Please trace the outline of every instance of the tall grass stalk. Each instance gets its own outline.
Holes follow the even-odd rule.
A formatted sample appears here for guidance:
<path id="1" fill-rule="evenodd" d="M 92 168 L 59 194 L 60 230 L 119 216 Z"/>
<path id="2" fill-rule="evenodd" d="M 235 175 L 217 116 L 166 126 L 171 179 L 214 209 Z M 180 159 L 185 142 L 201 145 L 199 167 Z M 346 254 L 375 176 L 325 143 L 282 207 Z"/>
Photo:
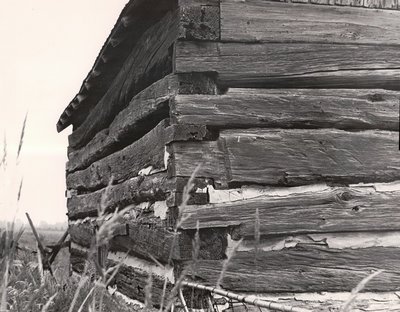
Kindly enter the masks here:
<path id="1" fill-rule="evenodd" d="M 366 286 L 371 280 L 383 272 L 383 270 L 379 270 L 375 272 L 366 277 L 352 290 L 351 294 L 347 300 L 342 306 L 340 310 L 340 312 L 350 312 L 352 304 L 354 303 L 358 295 Z"/>
<path id="2" fill-rule="evenodd" d="M 238 240 L 240 241 L 235 242 L 234 246 L 228 252 L 227 257 L 223 262 L 221 271 L 218 279 L 216 285 L 217 288 L 220 288 L 222 284 L 223 279 L 230 263 L 232 259 L 235 255 L 243 240 L 243 239 Z"/>
<path id="3" fill-rule="evenodd" d="M 196 176 L 202 165 L 203 164 L 198 164 L 189 179 L 183 190 L 182 198 L 182 202 L 178 209 L 178 216 L 174 226 L 173 237 L 171 248 L 168 259 L 168 265 L 171 265 L 172 260 L 175 249 L 177 239 L 178 235 L 178 231 L 186 218 L 183 217 L 183 213 L 187 206 L 191 196 L 190 193 L 194 186 L 194 180 Z M 167 285 L 168 282 L 166 278 L 164 281 L 159 311 L 162 312 L 164 308 Z M 187 274 L 187 271 L 183 271 L 180 277 L 175 283 L 173 290 L 177 291 L 183 278 L 181 280 L 182 274 Z M 173 294 L 171 290 L 171 294 L 176 295 L 177 293 Z M 173 301 L 172 297 L 169 301 Z M 169 302 L 166 304 L 170 306 Z M 178 288 L 175 287 L 178 286 Z"/>

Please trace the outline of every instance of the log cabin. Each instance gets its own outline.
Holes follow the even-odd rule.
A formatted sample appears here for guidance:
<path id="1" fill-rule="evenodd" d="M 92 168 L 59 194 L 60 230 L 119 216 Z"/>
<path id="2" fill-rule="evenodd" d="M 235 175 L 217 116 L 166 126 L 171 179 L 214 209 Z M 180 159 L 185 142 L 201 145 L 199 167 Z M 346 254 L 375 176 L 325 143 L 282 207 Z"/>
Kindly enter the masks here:
<path id="1" fill-rule="evenodd" d="M 110 213 L 123 210 L 124 214 L 105 251 L 105 264 L 112 265 L 127 257 L 113 281 L 117 291 L 130 298 L 144 302 L 147 282 L 152 275 L 152 304 L 158 308 L 163 300 L 163 285 L 169 293 L 180 279 L 244 294 L 253 294 L 279 302 L 318 311 L 337 311 L 360 281 L 377 270 L 384 271 L 368 282 L 353 306 L 353 311 L 400 311 L 400 164 L 399 141 L 400 63 L 400 0 L 300 0 L 278 1 L 256 0 L 132 0 L 127 3 L 77 94 L 63 112 L 57 124 L 57 131 L 73 126 L 69 141 L 66 179 L 71 259 L 73 270 L 82 273 L 96 229 L 105 220 L 99 211 Z M 201 299 L 190 303 L 197 309 Z"/>

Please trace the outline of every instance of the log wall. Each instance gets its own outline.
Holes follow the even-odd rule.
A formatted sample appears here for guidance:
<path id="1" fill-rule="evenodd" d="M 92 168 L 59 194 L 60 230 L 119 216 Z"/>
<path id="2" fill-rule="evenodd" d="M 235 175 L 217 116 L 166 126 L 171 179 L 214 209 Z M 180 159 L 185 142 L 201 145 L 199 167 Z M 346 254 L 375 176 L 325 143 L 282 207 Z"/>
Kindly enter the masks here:
<path id="1" fill-rule="evenodd" d="M 153 275 L 153 304 L 159 306 L 165 283 L 167 295 L 180 278 L 214 286 L 224 265 L 226 271 L 219 286 L 235 292 L 250 293 L 318 311 L 337 310 L 357 283 L 376 270 L 385 270 L 367 284 L 361 301 L 355 303 L 355 311 L 398 311 L 400 284 L 400 212 L 399 104 L 400 100 L 400 8 L 397 0 L 300 0 L 296 1 L 164 0 L 152 6 L 142 1 L 131 1 L 124 10 L 92 70 L 78 95 L 63 114 L 58 125 L 60 130 L 72 122 L 74 130 L 70 137 L 66 173 L 72 264 L 75 271 L 82 272 L 96 234 L 115 211 L 124 211 L 109 237 L 107 263 L 112 266 L 128 255 L 114 282 L 120 292 L 134 299 L 144 300 L 144 288 Z M 109 52 L 109 46 L 130 33 L 132 42 L 120 51 Z M 107 66 L 99 61 L 118 56 L 121 52 L 122 61 Z M 190 176 L 197 171 L 188 199 L 185 189 Z M 149 17 L 148 23 L 134 31 L 141 20 L 140 15 Z M 223 262 L 234 251 L 228 266 Z M 93 76 L 105 78 L 101 85 Z"/>

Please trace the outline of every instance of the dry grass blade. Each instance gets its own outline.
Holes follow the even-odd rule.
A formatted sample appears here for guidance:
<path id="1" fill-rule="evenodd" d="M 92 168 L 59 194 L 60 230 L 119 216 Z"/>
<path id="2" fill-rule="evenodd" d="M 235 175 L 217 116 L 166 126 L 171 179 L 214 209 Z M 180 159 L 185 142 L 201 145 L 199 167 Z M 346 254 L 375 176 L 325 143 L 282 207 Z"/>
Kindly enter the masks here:
<path id="1" fill-rule="evenodd" d="M 0 311 L 7 311 L 7 288 L 9 276 L 9 260 L 7 256 L 5 259 L 5 265 L 3 274 L 2 279 L 3 282 L 1 286 L 1 294 Z"/>
<path id="2" fill-rule="evenodd" d="M 82 312 L 85 305 L 88 300 L 94 291 L 95 289 L 95 287 L 92 287 L 88 293 L 87 295 L 82 302 L 80 307 L 79 308 L 77 312 Z"/>
<path id="3" fill-rule="evenodd" d="M 218 279 L 216 285 L 217 288 L 219 288 L 222 283 L 224 276 L 232 258 L 233 258 L 237 251 L 243 240 L 244 239 L 240 239 L 233 247 L 228 253 L 227 257 L 228 258 L 223 261 L 223 265 Z"/>
<path id="4" fill-rule="evenodd" d="M 23 124 L 21 132 L 19 144 L 17 154 L 17 160 L 19 159 L 20 153 L 23 145 L 23 141 L 25 133 L 26 124 L 28 115 L 28 113 L 26 113 Z"/>
<path id="5" fill-rule="evenodd" d="M 59 294 L 57 293 L 56 292 L 53 296 L 52 295 L 42 309 L 41 312 L 47 312 L 47 311 L 57 295 Z"/>
<path id="6" fill-rule="evenodd" d="M 183 212 L 189 201 L 190 197 L 190 193 L 194 186 L 194 180 L 196 176 L 202 165 L 203 164 L 198 164 L 188 181 L 183 190 L 182 198 L 182 202 L 178 209 L 179 209 L 178 216 L 174 229 L 174 234 L 168 259 L 168 264 L 171 264 L 172 259 L 176 243 L 178 233 L 178 229 L 182 226 L 181 225 L 184 220 L 182 216 Z M 167 285 L 167 279 L 164 282 L 159 311 L 163 311 Z"/>
<path id="7" fill-rule="evenodd" d="M 257 264 L 258 254 L 259 250 L 260 238 L 260 225 L 259 210 L 260 209 L 256 208 L 255 217 L 255 230 L 254 234 L 255 240 L 255 248 L 254 263 L 255 271 L 257 272 L 258 269 Z M 256 292 L 257 292 L 258 286 L 257 275 L 256 273 L 254 283 Z"/>
<path id="8" fill-rule="evenodd" d="M 350 312 L 351 307 L 358 295 L 372 279 L 383 272 L 383 270 L 378 270 L 378 271 L 371 274 L 365 278 L 352 290 L 351 294 L 346 302 L 345 302 L 340 310 L 340 312 Z"/>
<path id="9" fill-rule="evenodd" d="M 69 312 L 73 312 L 75 306 L 79 295 L 81 290 L 86 283 L 89 279 L 88 277 L 84 276 L 85 273 L 86 275 L 87 270 L 87 266 L 86 264 L 85 268 L 83 276 L 78 284 L 78 286 L 76 290 L 68 311 Z"/>
<path id="10" fill-rule="evenodd" d="M 5 171 L 7 164 L 7 144 L 6 135 L 4 132 L 3 147 L 3 154 L 2 159 L 0 163 L 0 169 L 3 165 L 4 168 L 3 168 Z"/>
<path id="11" fill-rule="evenodd" d="M 22 192 L 23 180 L 22 178 L 20 182 L 17 198 L 18 203 L 19 202 L 21 197 Z"/>
<path id="12" fill-rule="evenodd" d="M 107 207 L 107 201 L 109 198 L 111 192 L 111 188 L 113 184 L 114 180 L 114 178 L 112 175 L 111 177 L 106 188 L 105 188 L 104 192 L 101 197 L 100 205 L 98 208 L 98 216 L 100 217 L 104 215 Z"/>
<path id="13" fill-rule="evenodd" d="M 145 311 L 150 311 L 152 307 L 152 295 L 153 279 L 153 275 L 151 271 L 150 273 L 147 280 L 145 288 Z"/>

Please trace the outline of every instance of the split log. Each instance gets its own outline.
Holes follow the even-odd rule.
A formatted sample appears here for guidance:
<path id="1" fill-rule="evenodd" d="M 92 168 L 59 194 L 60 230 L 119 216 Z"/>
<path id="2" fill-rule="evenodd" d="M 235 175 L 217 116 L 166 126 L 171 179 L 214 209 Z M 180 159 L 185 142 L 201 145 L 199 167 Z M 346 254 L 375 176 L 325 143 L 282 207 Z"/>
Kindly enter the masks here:
<path id="1" fill-rule="evenodd" d="M 107 192 L 106 188 L 91 193 L 79 195 L 74 195 L 67 200 L 68 212 L 69 219 L 72 220 L 79 218 L 97 216 L 98 208 L 102 206 L 106 212 L 112 212 L 117 208 L 120 210 L 132 204 L 139 204 L 143 202 L 150 202 L 163 201 L 168 198 L 170 193 L 174 188 L 176 179 L 168 179 L 165 173 L 160 173 L 148 176 L 140 176 L 132 178 L 120 184 L 110 186 Z"/>
<path id="2" fill-rule="evenodd" d="M 400 92 L 382 90 L 314 89 L 238 89 L 232 88 L 225 94 L 216 96 L 208 95 L 177 95 L 173 101 L 172 117 L 175 122 L 186 124 L 200 124 L 220 128 L 248 128 L 252 127 L 305 128 L 373 129 L 394 130 L 399 131 L 399 123 L 398 116 L 400 97 Z"/>
<path id="3" fill-rule="evenodd" d="M 373 248 L 339 250 L 316 246 L 298 246 L 278 251 L 263 251 L 259 250 L 256 256 L 254 251 L 239 251 L 231 258 L 222 282 L 222 287 L 228 290 L 240 292 L 269 292 L 273 293 L 284 292 L 316 292 L 339 291 L 350 291 L 364 278 L 374 271 L 384 270 L 384 272 L 372 279 L 366 286 L 364 291 L 400 291 L 400 267 L 399 262 L 400 248 L 373 247 Z M 222 268 L 222 261 L 202 260 L 197 262 L 194 272 L 196 278 L 203 284 L 215 286 Z"/>
<path id="4" fill-rule="evenodd" d="M 170 168 L 170 176 L 187 176 L 191 174 L 199 162 L 203 164 L 197 175 L 201 177 L 215 178 L 214 182 L 223 187 L 228 185 L 256 183 L 266 185 L 283 185 L 290 186 L 308 184 L 319 182 L 350 183 L 371 182 L 388 182 L 400 180 L 400 159 L 398 155 L 398 132 L 380 131 L 371 130 L 356 132 L 348 132 L 340 130 L 326 129 L 304 130 L 250 129 L 248 130 L 229 130 L 221 131 L 219 141 L 193 143 L 189 142 L 180 142 L 172 143 L 171 149 L 173 156 L 173 162 Z"/>
<path id="5" fill-rule="evenodd" d="M 177 125 L 168 126 L 168 120 L 164 120 L 140 139 L 122 150 L 108 156 L 93 163 L 87 168 L 67 175 L 67 188 L 78 190 L 94 190 L 107 186 L 112 177 L 116 184 L 139 175 L 140 170 L 151 167 L 151 172 L 161 171 L 166 169 L 166 162 L 165 145 L 173 141 L 196 140 L 200 140 L 207 136 L 208 133 L 205 126 Z"/>
<path id="6" fill-rule="evenodd" d="M 333 88 L 379 88 L 399 90 L 400 52 L 396 46 L 372 45 L 336 44 L 301 43 L 279 43 L 257 44 L 209 42 L 189 42 L 181 41 L 176 44 L 176 73 L 193 72 L 218 72 L 218 83 L 224 86 L 233 87 L 258 87 L 271 88 L 280 87 L 305 88 L 310 87 Z"/>
<path id="7" fill-rule="evenodd" d="M 105 128 L 111 123 L 117 113 L 126 107 L 133 96 L 161 78 L 172 72 L 172 53 L 171 46 L 178 36 L 177 32 L 178 26 L 177 24 L 178 16 L 177 10 L 173 12 L 168 12 L 163 18 L 148 29 L 137 43 L 137 48 L 133 50 L 127 59 L 119 73 L 103 97 L 90 113 L 84 122 L 69 137 L 69 144 L 74 148 L 78 148 L 82 147 L 90 141 L 96 133 Z"/>
<path id="8" fill-rule="evenodd" d="M 397 203 L 400 202 L 400 188 L 396 191 L 378 191 L 372 186 L 364 186 L 360 185 L 349 187 L 328 187 L 320 191 L 307 191 L 300 194 L 298 190 L 288 195 L 271 195 L 265 195 L 252 199 L 216 204 L 187 206 L 183 212 L 181 229 L 195 229 L 198 221 L 200 228 L 229 227 L 240 227 L 240 236 L 246 237 L 253 236 L 256 220 L 255 212 L 259 210 L 260 235 L 276 235 L 304 233 L 345 232 L 399 230 L 400 214 Z"/>
<path id="9" fill-rule="evenodd" d="M 257 42 L 309 42 L 342 43 L 385 44 L 400 44 L 400 12 L 396 11 L 382 10 L 378 11 L 346 7 L 334 7 L 285 3 L 256 0 L 245 1 L 223 0 L 221 4 L 221 41 Z M 394 7 L 396 0 L 381 1 L 367 0 L 367 6 L 374 7 Z M 343 5 L 349 5 L 349 1 L 340 1 L 336 4 Z M 364 1 L 358 1 L 361 7 Z"/>
<path id="10" fill-rule="evenodd" d="M 167 297 L 172 287 L 173 275 L 171 280 L 172 271 L 168 269 L 159 269 L 153 264 L 149 262 L 132 257 L 129 257 L 123 261 L 125 257 L 122 255 L 119 257 L 109 255 L 109 256 L 106 262 L 107 267 L 117 266 L 122 262 L 114 278 L 111 283 L 111 286 L 116 286 L 118 291 L 130 298 L 144 301 L 145 297 L 145 288 L 148 284 L 150 273 L 152 276 L 152 286 L 151 290 L 153 302 L 154 305 L 159 305 L 162 297 L 165 278 L 168 278 L 166 295 Z M 84 272 L 84 268 L 87 262 L 88 249 L 82 247 L 73 243 L 71 250 L 71 261 L 73 270 L 81 274 Z M 92 275 L 96 273 L 91 266 L 87 273 Z"/>
<path id="11" fill-rule="evenodd" d="M 139 220 L 124 221 L 119 229 L 119 231 L 115 232 L 109 243 L 109 251 L 116 252 L 126 253 L 133 256 L 150 261 L 155 258 L 162 263 L 169 263 L 172 261 L 193 260 L 193 242 L 196 231 L 177 232 L 175 235 L 173 230 L 167 228 L 160 219 L 149 217 L 148 219 L 142 218 Z M 224 259 L 227 246 L 227 231 L 224 229 L 200 229 L 200 234 L 198 254 L 198 259 Z M 70 222 L 69 227 L 72 242 L 89 249 L 94 241 L 96 219 L 91 221 L 75 222 Z"/>

